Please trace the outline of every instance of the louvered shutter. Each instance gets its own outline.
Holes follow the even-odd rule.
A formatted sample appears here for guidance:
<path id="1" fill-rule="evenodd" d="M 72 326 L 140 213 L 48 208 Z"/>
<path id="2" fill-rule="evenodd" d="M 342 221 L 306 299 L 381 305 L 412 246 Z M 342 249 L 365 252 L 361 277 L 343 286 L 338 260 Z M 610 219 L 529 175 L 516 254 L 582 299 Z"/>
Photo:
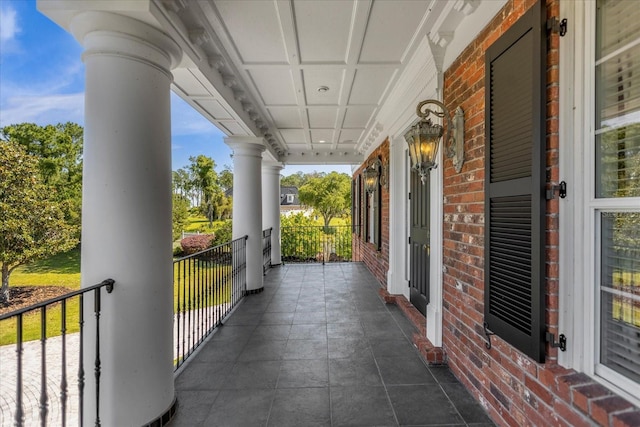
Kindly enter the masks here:
<path id="1" fill-rule="evenodd" d="M 374 225 L 374 241 L 376 249 L 379 250 L 381 249 L 381 187 L 379 182 L 373 195 Z"/>
<path id="2" fill-rule="evenodd" d="M 544 339 L 544 210 L 545 89 L 546 43 L 544 1 L 539 1 L 485 52 L 486 80 L 485 108 L 486 166 L 485 204 L 485 321 L 491 331 L 539 362 L 544 361 L 545 344 Z"/>

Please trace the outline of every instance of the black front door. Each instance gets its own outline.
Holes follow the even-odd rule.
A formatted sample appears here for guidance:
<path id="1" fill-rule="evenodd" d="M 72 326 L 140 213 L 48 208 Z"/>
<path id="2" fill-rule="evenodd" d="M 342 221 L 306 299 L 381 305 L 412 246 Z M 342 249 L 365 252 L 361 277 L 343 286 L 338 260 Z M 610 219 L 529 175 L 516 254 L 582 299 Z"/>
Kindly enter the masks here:
<path id="1" fill-rule="evenodd" d="M 426 183 L 422 184 L 419 173 L 411 172 L 410 210 L 410 301 L 420 312 L 426 316 L 426 307 L 429 302 L 430 246 L 430 184 L 428 174 Z"/>

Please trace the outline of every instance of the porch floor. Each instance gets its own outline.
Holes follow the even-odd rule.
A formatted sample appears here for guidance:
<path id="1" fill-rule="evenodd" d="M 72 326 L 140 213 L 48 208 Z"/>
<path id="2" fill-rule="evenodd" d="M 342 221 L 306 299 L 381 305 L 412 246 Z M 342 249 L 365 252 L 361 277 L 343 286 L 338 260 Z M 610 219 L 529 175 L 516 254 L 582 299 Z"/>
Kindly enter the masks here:
<path id="1" fill-rule="evenodd" d="M 324 265 L 287 265 L 271 269 L 265 278 L 265 291 L 248 297 L 181 371 L 176 379 L 178 411 L 170 427 L 187 426 L 386 426 L 409 425 L 488 426 L 493 424 L 484 411 L 446 367 L 427 367 L 410 339 L 415 329 L 395 305 L 385 305 L 377 293 L 378 283 L 362 262 Z"/>

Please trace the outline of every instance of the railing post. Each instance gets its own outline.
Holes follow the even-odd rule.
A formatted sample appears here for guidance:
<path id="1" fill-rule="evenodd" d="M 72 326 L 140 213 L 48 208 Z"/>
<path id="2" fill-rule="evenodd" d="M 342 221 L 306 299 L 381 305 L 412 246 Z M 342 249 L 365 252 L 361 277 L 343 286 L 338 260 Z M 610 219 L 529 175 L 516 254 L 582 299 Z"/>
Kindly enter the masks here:
<path id="1" fill-rule="evenodd" d="M 17 320 L 17 345 L 16 349 L 17 357 L 17 374 L 16 397 L 16 409 L 14 421 L 15 421 L 15 426 L 23 426 L 24 420 L 24 410 L 22 398 L 23 398 L 22 369 L 23 345 L 23 318 L 22 314 L 19 314 Z"/>

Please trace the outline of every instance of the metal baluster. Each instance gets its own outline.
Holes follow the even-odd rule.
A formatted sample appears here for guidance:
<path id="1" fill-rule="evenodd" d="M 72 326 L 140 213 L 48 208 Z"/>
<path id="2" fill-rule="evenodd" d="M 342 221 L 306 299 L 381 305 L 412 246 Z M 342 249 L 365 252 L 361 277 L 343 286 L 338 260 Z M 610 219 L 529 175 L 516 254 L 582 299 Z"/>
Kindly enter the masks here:
<path id="1" fill-rule="evenodd" d="M 190 355 L 192 344 L 192 339 L 191 316 L 191 312 L 193 305 L 191 296 L 192 278 L 192 265 L 195 260 L 191 259 L 188 265 L 189 266 L 188 283 L 188 311 L 186 312 L 188 325 L 187 326 L 187 334 L 188 332 L 187 342 L 186 355 Z"/>
<path id="2" fill-rule="evenodd" d="M 66 306 L 67 298 L 61 301 L 61 332 L 62 340 L 61 344 L 62 348 L 61 371 L 60 398 L 61 406 L 62 426 L 66 426 L 67 394 L 68 390 L 66 366 Z"/>
<path id="3" fill-rule="evenodd" d="M 100 381 L 101 371 L 100 348 L 100 333 L 99 322 L 101 307 L 100 295 L 101 295 L 100 287 L 94 291 L 94 312 L 96 320 L 96 345 L 95 352 L 96 350 L 95 363 L 95 379 L 96 401 L 96 415 L 95 426 L 100 427 L 101 424 L 100 419 Z"/>
<path id="4" fill-rule="evenodd" d="M 79 301 L 79 361 L 78 378 L 79 400 L 79 425 L 82 426 L 84 418 L 84 384 L 85 386 L 84 360 L 84 294 L 81 294 Z"/>
<path id="5" fill-rule="evenodd" d="M 47 422 L 48 406 L 47 381 L 46 372 L 47 374 L 46 363 L 46 306 L 43 306 L 40 311 L 41 317 L 41 382 L 40 405 L 40 416 L 41 426 L 45 427 Z"/>
<path id="6" fill-rule="evenodd" d="M 183 264 L 183 278 L 184 278 L 182 286 L 183 299 L 182 312 L 182 351 L 180 354 L 181 361 L 184 361 L 184 357 L 186 352 L 186 327 L 187 319 L 185 318 L 186 314 L 186 304 L 187 294 L 186 287 L 188 282 L 187 278 L 188 278 L 187 272 L 190 260 L 185 260 L 185 264 Z"/>
<path id="7" fill-rule="evenodd" d="M 181 268 L 183 261 L 177 261 L 177 285 L 174 280 L 173 287 L 177 286 L 177 292 L 176 307 L 174 310 L 174 317 L 176 324 L 175 331 L 176 337 L 174 337 L 176 344 L 176 368 L 180 366 L 180 315 L 180 293 L 182 280 L 181 275 Z M 175 267 L 174 269 L 174 275 L 175 273 Z"/>
<path id="8" fill-rule="evenodd" d="M 16 409 L 14 421 L 14 425 L 17 427 L 23 426 L 24 420 L 24 411 L 22 399 L 22 390 L 23 386 L 22 381 L 22 368 L 23 342 L 23 318 L 22 314 L 19 314 L 17 320 L 17 344 L 16 348 L 17 358 L 17 376 L 16 399 Z"/>

